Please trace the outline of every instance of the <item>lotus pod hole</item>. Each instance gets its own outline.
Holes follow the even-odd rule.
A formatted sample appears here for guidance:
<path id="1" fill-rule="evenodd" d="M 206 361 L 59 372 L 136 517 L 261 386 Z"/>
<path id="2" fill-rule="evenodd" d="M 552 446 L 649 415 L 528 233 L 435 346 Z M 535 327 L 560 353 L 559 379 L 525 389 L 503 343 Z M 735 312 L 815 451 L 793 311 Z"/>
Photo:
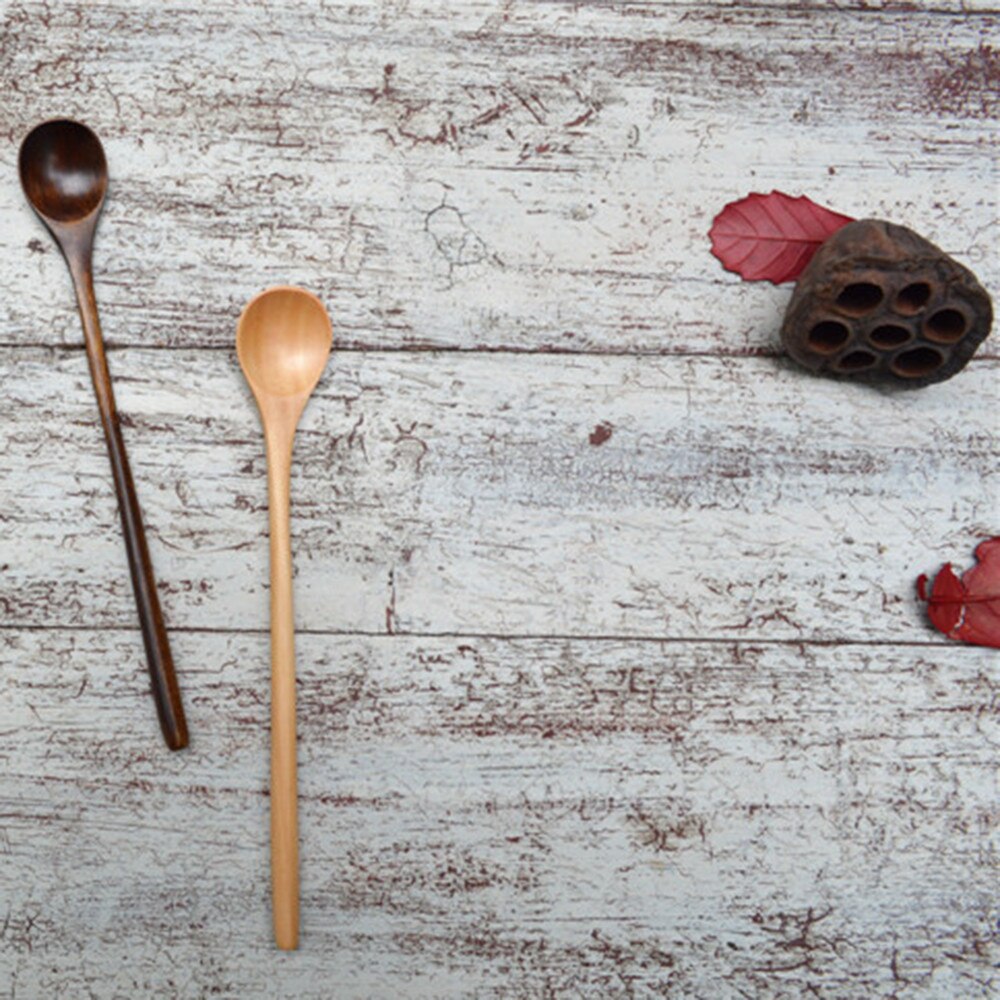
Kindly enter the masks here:
<path id="1" fill-rule="evenodd" d="M 960 339 L 965 332 L 967 324 L 964 316 L 960 311 L 953 309 L 942 309 L 930 316 L 926 324 L 926 334 L 928 338 L 940 343 L 953 343 Z"/>
<path id="2" fill-rule="evenodd" d="M 915 282 L 905 285 L 899 292 L 896 299 L 895 307 L 898 312 L 905 315 L 912 315 L 924 308 L 931 296 L 931 286 L 926 282 Z"/>
<path id="3" fill-rule="evenodd" d="M 843 347 L 847 342 L 850 336 L 850 332 L 847 326 L 837 321 L 825 320 L 816 324 L 809 333 L 808 341 L 813 350 L 822 353 L 833 353 Z"/>
<path id="4" fill-rule="evenodd" d="M 850 372 L 867 369 L 874 365 L 878 359 L 875 355 L 866 350 L 854 350 L 844 355 L 839 359 L 837 367 L 841 370 L 846 372 Z"/>
<path id="5" fill-rule="evenodd" d="M 784 346 L 794 360 L 817 373 L 912 388 L 942 381 L 960 372 L 990 332 L 993 316 L 991 300 L 972 272 L 914 231 L 882 220 L 866 219 L 847 224 L 826 239 L 799 277 L 783 321 L 781 335 Z"/>
<path id="6" fill-rule="evenodd" d="M 884 292 L 879 286 L 871 282 L 856 282 L 846 286 L 838 296 L 836 301 L 841 310 L 850 315 L 859 316 L 866 314 L 878 306 L 884 297 Z"/>
<path id="7" fill-rule="evenodd" d="M 876 348 L 885 349 L 896 348 L 908 342 L 913 336 L 912 331 L 905 327 L 897 324 L 883 324 L 872 329 L 868 336 L 869 342 Z"/>
<path id="8" fill-rule="evenodd" d="M 943 363 L 944 358 L 937 350 L 927 347 L 919 347 L 900 353 L 892 363 L 892 368 L 895 373 L 906 378 L 923 378 L 935 370 Z"/>

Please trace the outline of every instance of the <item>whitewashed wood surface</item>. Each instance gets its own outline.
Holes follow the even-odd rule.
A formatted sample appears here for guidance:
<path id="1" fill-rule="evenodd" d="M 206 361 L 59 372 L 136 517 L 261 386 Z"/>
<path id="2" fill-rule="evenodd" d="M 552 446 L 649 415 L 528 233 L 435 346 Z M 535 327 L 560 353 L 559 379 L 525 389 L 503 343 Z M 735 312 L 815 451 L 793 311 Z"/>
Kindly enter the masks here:
<path id="1" fill-rule="evenodd" d="M 945 642 L 927 626 L 912 584 L 946 560 L 966 566 L 977 541 L 1000 526 L 997 336 L 952 382 L 903 395 L 812 378 L 784 359 L 776 333 L 790 288 L 740 283 L 708 253 L 707 226 L 724 203 L 755 189 L 804 193 L 846 214 L 882 216 L 918 228 L 999 291 L 997 149 L 1000 13 L 988 3 L 409 3 L 176 3 L 0 3 L 0 379 L 0 998 L 635 997 L 944 1000 L 995 996 L 1000 988 L 996 653 Z M 281 281 L 320 292 L 333 315 L 337 350 L 299 431 L 293 499 L 299 663 L 303 936 L 298 954 L 272 948 L 268 905 L 266 488 L 260 428 L 232 352 L 236 317 L 250 294 Z M 104 449 L 65 266 L 18 189 L 16 147 L 32 124 L 57 114 L 85 119 L 105 140 L 113 183 L 97 239 L 97 284 L 111 364 L 192 731 L 191 748 L 171 756 L 158 740 Z"/>

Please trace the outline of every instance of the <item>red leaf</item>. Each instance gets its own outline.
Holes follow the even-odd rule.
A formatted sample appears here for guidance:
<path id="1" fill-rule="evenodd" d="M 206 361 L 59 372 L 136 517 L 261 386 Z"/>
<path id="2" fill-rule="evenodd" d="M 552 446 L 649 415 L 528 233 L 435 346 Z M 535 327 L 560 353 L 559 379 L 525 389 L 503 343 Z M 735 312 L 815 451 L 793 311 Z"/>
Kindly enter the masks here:
<path id="1" fill-rule="evenodd" d="M 765 280 L 778 284 L 797 278 L 819 247 L 828 237 L 854 219 L 819 206 L 804 196 L 793 198 L 776 190 L 768 195 L 753 193 L 742 199 L 728 204 L 715 218 L 709 234 L 713 253 L 727 269 L 750 281 Z"/>
<path id="2" fill-rule="evenodd" d="M 933 626 L 950 638 L 988 647 L 1000 648 L 1000 536 L 981 542 L 976 551 L 977 563 L 958 578 L 949 564 L 945 564 L 937 574 L 928 597 L 926 576 L 922 575 L 917 582 L 918 596 L 928 602 L 928 615 Z"/>

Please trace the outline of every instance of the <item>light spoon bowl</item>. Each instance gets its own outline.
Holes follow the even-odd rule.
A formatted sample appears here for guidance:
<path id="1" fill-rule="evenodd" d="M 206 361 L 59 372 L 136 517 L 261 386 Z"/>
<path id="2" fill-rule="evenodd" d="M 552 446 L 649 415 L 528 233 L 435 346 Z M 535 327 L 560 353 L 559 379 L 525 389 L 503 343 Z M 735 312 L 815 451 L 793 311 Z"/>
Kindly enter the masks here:
<path id="1" fill-rule="evenodd" d="M 247 305 L 240 319 L 237 334 L 237 350 L 241 366 L 258 402 L 266 429 L 273 409 L 284 409 L 290 400 L 301 397 L 303 407 L 325 368 L 332 345 L 332 328 L 326 310 L 318 298 L 305 290 L 280 285 L 262 292 Z"/>

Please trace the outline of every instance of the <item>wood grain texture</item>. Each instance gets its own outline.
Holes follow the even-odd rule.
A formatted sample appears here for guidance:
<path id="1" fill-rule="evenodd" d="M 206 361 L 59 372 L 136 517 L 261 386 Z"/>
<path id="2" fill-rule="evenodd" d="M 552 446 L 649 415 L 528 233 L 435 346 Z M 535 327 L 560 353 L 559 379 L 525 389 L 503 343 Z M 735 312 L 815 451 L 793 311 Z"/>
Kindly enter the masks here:
<path id="1" fill-rule="evenodd" d="M 892 12 L 675 4 L 246 4 L 214 1 L 183 4 L 9 4 L 0 63 L 7 133 L 13 143 L 39 118 L 63 112 L 90 122 L 106 142 L 114 185 L 98 237 L 101 297 L 111 343 L 230 346 L 230 315 L 263 286 L 291 282 L 318 291 L 334 312 L 341 345 L 370 348 L 417 346 L 601 351 L 774 353 L 789 289 L 744 285 L 707 252 L 710 220 L 727 202 L 756 189 L 803 193 L 848 215 L 885 217 L 918 230 L 973 270 L 994 294 L 999 290 L 995 132 L 1000 76 L 997 14 L 950 16 L 937 8 Z M 41 250 L 24 254 L 37 234 L 13 190 L 3 189 L 0 209 L 12 222 L 0 235 L 0 253 L 40 280 L 6 304 L 5 340 L 21 343 L 75 342 L 79 336 L 48 289 L 59 286 L 58 262 Z"/>
<path id="2" fill-rule="evenodd" d="M 990 533 L 997 513 L 997 361 L 973 362 L 961 378 L 917 392 L 892 394 L 808 376 L 768 359 L 672 358 L 455 354 L 337 354 L 336 349 L 297 434 L 292 475 L 297 624 L 306 630 L 852 640 L 930 639 L 912 584 L 945 555 L 958 561 L 970 557 L 977 537 Z M 257 416 L 232 352 L 125 350 L 112 358 L 127 442 L 137 468 L 167 621 L 176 627 L 255 629 L 267 621 L 266 466 Z M 0 374 L 13 404 L 0 414 L 0 469 L 11 493 L 0 550 L 3 606 L 12 620 L 39 625 L 131 627 L 133 610 L 115 532 L 115 513 L 81 353 L 10 349 L 0 354 Z"/>
<path id="3" fill-rule="evenodd" d="M 996 900 L 983 866 L 995 822 L 996 689 L 988 651 L 693 643 L 302 636 L 299 645 L 303 915 L 302 951 L 290 962 L 267 947 L 266 636 L 187 633 L 177 636 L 193 737 L 190 753 L 168 757 L 157 751 L 134 638 L 83 630 L 3 631 L 5 727 L 0 742 L 6 766 L 1 843 L 8 889 L 0 956 L 17 983 L 16 995 L 177 996 L 585 996 L 616 997 L 989 996 L 996 942 Z"/>
<path id="4" fill-rule="evenodd" d="M 898 395 L 809 377 L 782 357 L 777 330 L 791 289 L 740 283 L 709 254 L 707 228 L 727 200 L 776 187 L 853 215 L 880 215 L 923 232 L 1000 292 L 996 156 L 999 9 L 981 0 L 897 4 L 449 2 L 10 2 L 0 6 L 0 383 L 0 998 L 206 998 L 664 997 L 691 1000 L 987 1000 L 998 992 L 996 653 L 947 643 L 927 626 L 912 583 L 945 560 L 967 565 L 978 538 L 997 533 L 1000 388 L 995 334 L 957 379 Z M 293 468 L 303 949 L 284 956 L 270 946 L 267 815 L 267 501 L 263 438 L 233 350 L 236 320 L 249 296 L 276 282 L 318 291 L 334 318 L 334 356 L 299 429 Z M 114 504 L 68 279 L 17 188 L 16 145 L 34 123 L 60 113 L 94 126 L 107 148 L 112 186 L 97 238 L 95 273 L 109 360 L 192 731 L 189 751 L 171 756 L 159 747 Z"/>

